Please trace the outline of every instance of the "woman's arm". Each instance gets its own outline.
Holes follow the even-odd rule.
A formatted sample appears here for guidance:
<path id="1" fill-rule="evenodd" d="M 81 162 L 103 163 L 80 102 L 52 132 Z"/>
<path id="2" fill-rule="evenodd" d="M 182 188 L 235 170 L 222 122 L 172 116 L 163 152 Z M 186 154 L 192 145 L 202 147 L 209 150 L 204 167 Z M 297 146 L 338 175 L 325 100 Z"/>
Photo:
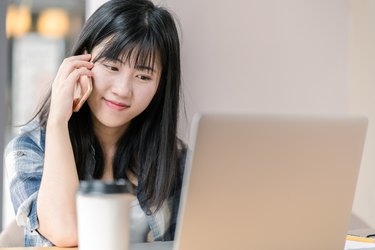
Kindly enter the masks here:
<path id="1" fill-rule="evenodd" d="M 76 213 L 75 194 L 78 187 L 79 183 L 72 147 L 69 135 L 68 122 L 72 114 L 73 101 L 74 95 L 74 89 L 81 76 L 91 76 L 91 71 L 86 68 L 92 68 L 93 64 L 89 62 L 90 55 L 82 55 L 68 58 L 64 60 L 55 79 L 52 87 L 52 91 L 50 111 L 46 131 L 46 135 L 44 169 L 38 196 L 37 201 L 37 211 L 39 222 L 38 232 L 51 241 L 55 245 L 63 247 L 77 246 L 77 230 Z"/>
<path id="2" fill-rule="evenodd" d="M 37 210 L 39 222 L 38 232 L 51 241 L 55 245 L 63 247 L 76 246 L 77 240 L 75 194 L 79 184 L 74 158 L 69 136 L 67 125 L 63 124 L 56 124 L 48 122 L 46 133 L 46 142 L 44 166 L 43 174 L 37 201 Z"/>

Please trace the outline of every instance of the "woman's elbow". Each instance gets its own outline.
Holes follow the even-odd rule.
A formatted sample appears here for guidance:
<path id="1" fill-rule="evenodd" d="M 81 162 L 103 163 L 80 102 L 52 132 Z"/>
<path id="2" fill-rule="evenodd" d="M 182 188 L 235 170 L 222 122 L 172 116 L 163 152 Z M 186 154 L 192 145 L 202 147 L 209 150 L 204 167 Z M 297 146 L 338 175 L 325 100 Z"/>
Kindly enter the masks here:
<path id="1" fill-rule="evenodd" d="M 75 229 L 70 229 L 64 228 L 64 229 L 51 232 L 43 234 L 43 236 L 49 240 L 52 244 L 58 247 L 76 247 L 78 244 L 77 230 Z"/>

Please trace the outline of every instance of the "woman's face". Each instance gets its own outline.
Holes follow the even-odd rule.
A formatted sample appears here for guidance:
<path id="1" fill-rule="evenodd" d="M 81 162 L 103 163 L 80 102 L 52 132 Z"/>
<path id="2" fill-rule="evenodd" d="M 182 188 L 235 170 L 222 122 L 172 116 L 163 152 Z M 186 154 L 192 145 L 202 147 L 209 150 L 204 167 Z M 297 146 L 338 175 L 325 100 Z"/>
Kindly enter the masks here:
<path id="1" fill-rule="evenodd" d="M 92 69 L 93 75 L 93 90 L 87 101 L 93 115 L 93 121 L 95 126 L 102 126 L 112 128 L 126 129 L 131 120 L 145 110 L 156 93 L 160 79 L 161 71 L 160 63 L 156 59 L 152 69 L 146 65 L 134 65 L 134 61 L 132 57 L 130 61 L 123 62 L 119 60 L 113 61 L 102 59 L 97 61 Z M 96 58 L 102 47 L 99 45 L 92 50 L 92 58 Z"/>

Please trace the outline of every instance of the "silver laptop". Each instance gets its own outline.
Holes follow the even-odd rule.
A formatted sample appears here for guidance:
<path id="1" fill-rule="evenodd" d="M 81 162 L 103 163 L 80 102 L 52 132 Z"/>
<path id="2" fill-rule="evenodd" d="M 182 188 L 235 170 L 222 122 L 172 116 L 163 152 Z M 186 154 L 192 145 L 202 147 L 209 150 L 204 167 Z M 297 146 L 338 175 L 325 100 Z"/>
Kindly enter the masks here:
<path id="1" fill-rule="evenodd" d="M 367 119 L 363 117 L 345 117 L 277 115 L 239 115 L 203 114 L 195 117 L 192 127 L 192 152 L 188 155 L 176 235 L 175 250 L 243 250 L 251 249 L 262 250 L 292 249 L 317 250 L 344 250 L 346 234 L 367 130 Z"/>

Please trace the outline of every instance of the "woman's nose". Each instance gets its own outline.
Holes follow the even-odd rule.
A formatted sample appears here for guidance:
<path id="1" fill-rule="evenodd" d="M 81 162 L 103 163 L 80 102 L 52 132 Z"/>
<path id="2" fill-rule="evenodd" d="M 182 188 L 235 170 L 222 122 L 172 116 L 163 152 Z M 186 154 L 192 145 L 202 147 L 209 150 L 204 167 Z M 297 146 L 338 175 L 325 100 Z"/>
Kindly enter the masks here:
<path id="1" fill-rule="evenodd" d="M 132 94 L 132 81 L 130 76 L 123 76 L 121 77 L 117 77 L 112 87 L 112 92 L 118 95 L 118 96 L 127 97 L 131 96 Z"/>

